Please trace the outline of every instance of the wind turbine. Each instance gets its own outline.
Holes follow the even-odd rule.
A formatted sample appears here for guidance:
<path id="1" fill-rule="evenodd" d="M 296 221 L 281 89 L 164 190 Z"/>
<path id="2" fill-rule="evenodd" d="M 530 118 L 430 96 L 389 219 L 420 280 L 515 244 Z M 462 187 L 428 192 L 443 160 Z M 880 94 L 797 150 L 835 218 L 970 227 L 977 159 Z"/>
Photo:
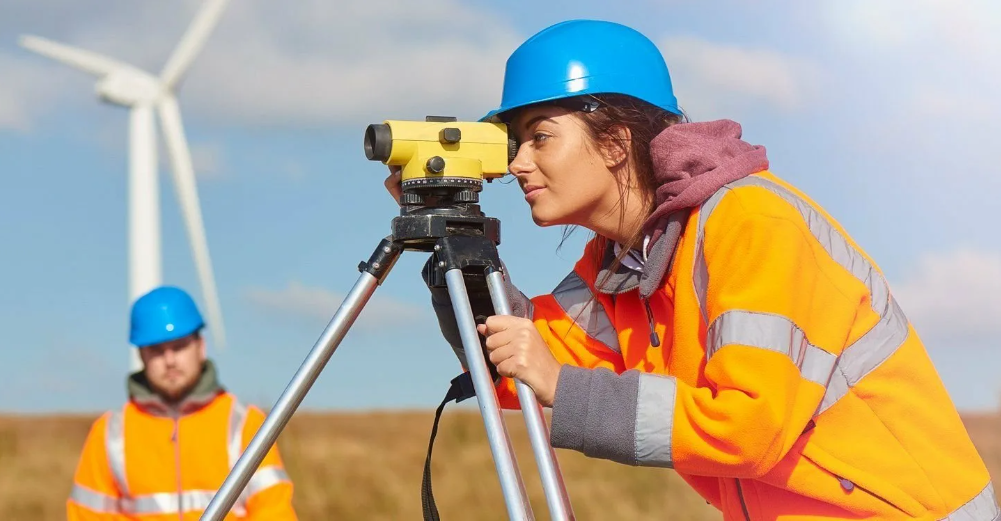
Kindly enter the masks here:
<path id="1" fill-rule="evenodd" d="M 217 345 L 221 348 L 225 345 L 223 323 L 199 203 L 193 166 L 174 92 L 221 16 L 228 0 L 206 0 L 169 58 L 158 77 L 123 62 L 85 50 L 35 36 L 22 36 L 19 41 L 22 47 L 98 77 L 96 92 L 100 101 L 129 108 L 128 247 L 129 274 L 128 287 L 130 304 L 141 295 L 161 284 L 162 272 L 156 130 L 154 119 L 158 114 L 171 164 L 176 195 L 180 204 L 207 309 L 209 324 Z M 136 349 L 130 349 L 130 369 L 135 372 L 143 367 Z"/>

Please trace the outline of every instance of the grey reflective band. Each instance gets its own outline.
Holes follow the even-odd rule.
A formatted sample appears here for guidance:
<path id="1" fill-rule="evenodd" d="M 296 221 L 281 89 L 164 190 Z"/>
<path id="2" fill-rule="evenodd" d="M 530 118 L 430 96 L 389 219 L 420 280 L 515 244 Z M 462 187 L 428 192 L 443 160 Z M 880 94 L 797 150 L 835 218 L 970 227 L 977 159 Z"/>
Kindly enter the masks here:
<path id="1" fill-rule="evenodd" d="M 759 348 L 783 354 L 790 358 L 805 379 L 826 387 L 829 382 L 837 360 L 836 356 L 810 343 L 802 330 L 787 318 L 779 315 L 739 310 L 730 310 L 720 315 L 708 329 L 706 338 L 707 360 L 724 346 L 735 344 Z"/>
<path id="2" fill-rule="evenodd" d="M 119 513 L 118 499 L 92 490 L 77 484 L 74 484 L 70 494 L 70 499 L 76 503 L 83 506 L 92 511 L 99 513 Z"/>
<path id="3" fill-rule="evenodd" d="M 618 354 L 620 351 L 617 334 L 602 304 L 596 299 L 588 286 L 575 271 L 571 271 L 557 286 L 553 291 L 552 294 L 568 316 L 575 323 L 590 337 L 602 343 Z"/>
<path id="4" fill-rule="evenodd" d="M 894 354 L 899 346 L 903 344 L 909 334 L 908 321 L 894 299 L 890 298 L 890 312 L 880 318 L 879 322 L 865 334 L 843 351 L 838 363 L 838 367 L 816 414 L 825 411 L 848 393 L 849 389 Z"/>
<path id="5" fill-rule="evenodd" d="M 247 413 L 247 408 L 234 397 L 233 398 L 227 430 L 227 446 L 230 470 L 233 468 L 242 453 L 242 435 Z"/>
<path id="6" fill-rule="evenodd" d="M 232 400 L 230 415 L 227 428 L 227 440 L 228 462 L 231 471 L 242 453 L 242 437 L 243 429 L 247 416 L 247 408 L 234 396 Z M 234 504 L 236 508 L 244 510 L 250 493 L 246 487 L 238 497 Z"/>
<path id="7" fill-rule="evenodd" d="M 109 413 L 106 425 L 105 439 L 106 451 L 110 470 L 122 495 L 127 496 L 129 492 L 128 483 L 126 473 L 125 448 L 124 415 L 122 411 L 113 411 Z"/>
<path id="8" fill-rule="evenodd" d="M 216 491 L 204 490 L 189 490 L 181 493 L 171 492 L 149 494 L 137 496 L 123 501 L 123 509 L 126 513 L 137 514 L 170 514 L 180 512 L 200 511 L 206 509 Z"/>
<path id="9" fill-rule="evenodd" d="M 816 413 L 819 415 L 847 394 L 848 390 L 895 353 L 897 349 L 908 338 L 909 328 L 907 319 L 890 294 L 888 284 L 885 279 L 866 258 L 819 212 L 811 205 L 787 189 L 769 180 L 756 176 L 749 176 L 730 183 L 710 197 L 700 208 L 696 239 L 693 279 L 703 318 L 708 322 L 707 297 L 708 273 L 704 250 L 704 235 L 706 222 L 724 195 L 733 189 L 750 186 L 764 189 L 774 193 L 797 210 L 806 223 L 811 233 L 832 259 L 866 286 L 871 296 L 871 306 L 881 319 L 869 331 L 842 351 L 829 382 L 826 393 Z"/>
<path id="10" fill-rule="evenodd" d="M 729 184 L 715 193 L 700 206 L 696 235 L 695 254 L 693 272 L 693 283 L 704 322 L 708 325 L 709 321 L 707 310 L 708 271 L 704 251 L 704 237 L 706 222 L 723 196 L 727 193 Z"/>
<path id="11" fill-rule="evenodd" d="M 167 492 L 142 495 L 122 501 L 124 512 L 138 514 L 165 514 L 181 512 L 203 511 L 217 492 L 212 490 L 188 490 L 179 494 L 175 492 Z M 288 480 L 287 474 L 278 467 L 266 467 L 261 469 L 253 475 L 246 488 L 247 494 L 252 495 L 260 491 Z M 236 504 L 233 510 L 237 515 L 244 515 L 246 511 L 246 504 Z"/>
<path id="12" fill-rule="evenodd" d="M 1001 514 L 992 482 L 988 482 L 985 488 L 976 496 L 958 509 L 941 520 L 945 521 L 996 521 L 1001 520 Z"/>
<path id="13" fill-rule="evenodd" d="M 650 466 L 673 467 L 671 446 L 676 389 L 676 380 L 672 377 L 647 373 L 639 374 L 637 397 L 635 432 L 635 460 L 639 465 Z"/>
<path id="14" fill-rule="evenodd" d="M 715 193 L 701 206 L 696 237 L 696 255 L 695 284 L 704 317 L 708 316 L 706 310 L 706 263 L 704 253 L 704 231 L 706 222 L 721 199 L 730 190 L 748 186 L 758 187 L 771 191 L 797 210 L 806 223 L 811 233 L 823 247 L 830 257 L 864 284 L 872 295 L 871 306 L 874 311 L 881 316 L 888 312 L 890 298 L 888 284 L 882 276 L 862 254 L 852 246 L 844 236 L 821 214 L 813 206 L 785 188 L 769 180 L 755 176 L 749 176 L 730 183 Z"/>
<path id="15" fill-rule="evenodd" d="M 283 482 L 290 481 L 288 475 L 282 468 L 274 466 L 263 467 L 253 474 L 247 485 L 245 490 L 247 495 L 251 496 L 261 491 Z"/>

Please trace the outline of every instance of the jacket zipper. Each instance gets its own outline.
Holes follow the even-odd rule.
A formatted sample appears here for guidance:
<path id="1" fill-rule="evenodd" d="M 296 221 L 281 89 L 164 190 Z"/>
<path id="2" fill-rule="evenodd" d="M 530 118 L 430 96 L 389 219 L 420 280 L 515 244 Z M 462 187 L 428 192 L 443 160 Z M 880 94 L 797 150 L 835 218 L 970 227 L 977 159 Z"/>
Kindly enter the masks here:
<path id="1" fill-rule="evenodd" d="M 181 474 L 181 464 L 179 440 L 179 418 L 176 414 L 173 419 L 174 423 L 174 428 L 172 436 L 172 440 L 174 447 L 176 483 L 177 485 L 178 517 L 180 521 L 183 521 L 183 506 L 182 502 L 183 498 L 183 494 Z"/>
<path id="2" fill-rule="evenodd" d="M 649 298 L 643 299 L 645 307 L 648 320 L 648 325 L 650 333 L 650 339 L 652 347 L 660 347 L 660 339 L 658 334 L 657 334 L 654 326 L 653 315 L 649 301 Z"/>
<path id="3" fill-rule="evenodd" d="M 748 510 L 746 504 L 741 484 L 739 479 L 735 479 L 737 490 L 738 495 L 740 503 L 744 517 L 747 521 L 751 521 Z"/>

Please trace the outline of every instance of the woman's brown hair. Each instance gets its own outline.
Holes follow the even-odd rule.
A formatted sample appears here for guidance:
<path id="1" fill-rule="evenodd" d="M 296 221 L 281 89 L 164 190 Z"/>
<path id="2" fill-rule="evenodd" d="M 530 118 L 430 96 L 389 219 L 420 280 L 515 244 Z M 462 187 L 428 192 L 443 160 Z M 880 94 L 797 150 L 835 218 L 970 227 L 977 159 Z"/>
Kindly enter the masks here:
<path id="1" fill-rule="evenodd" d="M 572 113 L 582 122 L 593 145 L 601 149 L 606 149 L 610 146 L 617 147 L 624 153 L 643 197 L 647 215 L 654 210 L 655 194 L 658 184 L 656 180 L 649 147 L 653 139 L 665 129 L 673 125 L 687 121 L 687 116 L 672 113 L 631 96 L 613 94 L 584 96 L 584 101 L 597 102 L 597 108 Z M 612 264 L 610 272 L 614 272 L 631 249 L 641 242 L 643 235 L 642 229 L 636 229 Z M 628 191 L 625 179 L 617 177 L 620 218 L 624 218 L 625 202 Z M 574 227 L 566 227 L 561 244 L 573 231 Z M 604 254 L 603 248 L 599 248 L 598 267 Z M 628 129 L 628 135 L 622 132 L 623 128 Z"/>

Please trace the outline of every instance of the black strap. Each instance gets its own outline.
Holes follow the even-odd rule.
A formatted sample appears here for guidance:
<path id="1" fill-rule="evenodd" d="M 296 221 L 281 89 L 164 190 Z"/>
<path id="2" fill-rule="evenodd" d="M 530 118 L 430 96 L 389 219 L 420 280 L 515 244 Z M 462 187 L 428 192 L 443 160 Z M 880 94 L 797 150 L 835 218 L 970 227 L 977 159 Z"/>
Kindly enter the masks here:
<path id="1" fill-rule="evenodd" d="M 428 521 L 439 521 L 439 515 L 434 501 L 431 484 L 431 459 L 433 443 L 436 436 L 440 417 L 446 404 L 453 400 L 457 403 L 476 395 L 470 374 L 467 371 L 452 379 L 450 387 L 444 399 L 437 409 L 430 437 L 422 484 L 423 520 Z"/>

